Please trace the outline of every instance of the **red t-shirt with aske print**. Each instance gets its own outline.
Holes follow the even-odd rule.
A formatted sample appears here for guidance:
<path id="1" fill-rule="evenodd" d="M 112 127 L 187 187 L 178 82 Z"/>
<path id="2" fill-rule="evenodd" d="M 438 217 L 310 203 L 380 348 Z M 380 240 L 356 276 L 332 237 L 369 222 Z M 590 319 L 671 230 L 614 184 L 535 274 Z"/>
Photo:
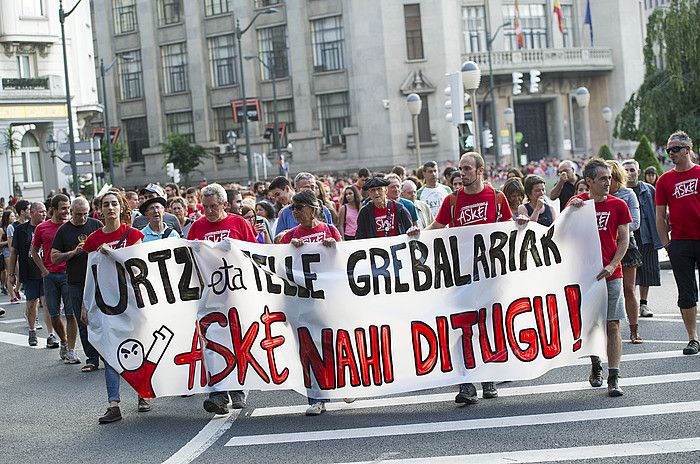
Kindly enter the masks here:
<path id="1" fill-rule="evenodd" d="M 611 195 L 607 195 L 605 201 L 601 202 L 594 202 L 596 213 L 597 224 L 601 246 L 603 266 L 607 266 L 612 261 L 617 249 L 618 226 L 631 223 L 632 219 L 628 206 L 625 202 Z M 607 280 L 622 278 L 622 267 L 619 263 L 614 272 Z M 586 201 L 590 199 L 588 193 L 584 193 L 573 197 Z"/>
<path id="2" fill-rule="evenodd" d="M 374 212 L 376 231 L 376 237 L 399 236 L 398 225 L 396 218 L 396 206 L 393 202 L 389 201 L 387 203 L 387 208 L 378 208 L 374 205 Z"/>
<path id="3" fill-rule="evenodd" d="M 121 224 L 118 229 L 110 233 L 106 233 L 101 229 L 99 229 L 89 235 L 84 244 L 83 247 L 86 252 L 91 252 L 97 250 L 101 244 L 105 244 L 113 248 L 117 248 L 117 245 L 129 227 L 129 230 L 119 248 L 124 248 L 132 245 L 143 239 L 144 235 L 137 229 L 126 224 Z"/>
<path id="4" fill-rule="evenodd" d="M 293 238 L 301 239 L 305 243 L 310 243 L 321 242 L 328 238 L 333 238 L 337 241 L 342 240 L 339 231 L 333 226 L 322 222 L 316 226 L 310 229 L 305 228 L 299 225 L 289 230 L 280 240 L 280 244 L 289 244 Z"/>
<path id="5" fill-rule="evenodd" d="M 240 216 L 230 213 L 223 219 L 216 222 L 209 222 L 205 216 L 200 218 L 192 224 L 189 230 L 187 240 L 206 240 L 214 242 L 219 242 L 227 238 L 250 242 L 256 242 L 256 238 L 251 225 L 244 219 Z"/>
<path id="6" fill-rule="evenodd" d="M 454 210 L 454 222 L 452 219 L 452 211 L 451 201 L 452 195 L 448 195 L 443 201 L 438 212 L 436 219 L 438 223 L 452 227 L 476 225 L 507 221 L 512 219 L 512 214 L 504 194 L 498 195 L 500 198 L 500 207 L 496 206 L 497 196 L 497 192 L 489 185 L 484 185 L 483 190 L 477 194 L 465 194 L 462 188 L 458 190 Z"/>
<path id="7" fill-rule="evenodd" d="M 700 166 L 696 165 L 687 171 L 679 172 L 674 169 L 666 172 L 657 180 L 655 201 L 656 205 L 663 206 L 667 205 L 669 210 L 670 233 L 672 240 L 700 240 L 700 191 L 698 187 L 700 180 Z"/>
<path id="8" fill-rule="evenodd" d="M 51 260 L 51 250 L 54 238 L 58 229 L 64 224 L 63 222 L 55 223 L 49 219 L 36 226 L 32 241 L 32 246 L 38 248 L 44 265 L 49 272 L 62 273 L 66 273 L 66 261 L 55 265 Z"/>

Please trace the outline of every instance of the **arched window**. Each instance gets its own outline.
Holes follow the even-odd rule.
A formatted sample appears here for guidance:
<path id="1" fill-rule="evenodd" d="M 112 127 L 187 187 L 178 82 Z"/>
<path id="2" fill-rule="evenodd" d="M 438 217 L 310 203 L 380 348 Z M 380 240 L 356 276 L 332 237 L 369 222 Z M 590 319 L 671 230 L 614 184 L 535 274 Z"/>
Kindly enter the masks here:
<path id="1" fill-rule="evenodd" d="M 41 182 L 43 179 L 40 160 L 40 148 L 37 138 L 30 132 L 26 132 L 22 139 L 20 151 L 22 160 L 23 173 L 22 177 L 24 182 Z"/>

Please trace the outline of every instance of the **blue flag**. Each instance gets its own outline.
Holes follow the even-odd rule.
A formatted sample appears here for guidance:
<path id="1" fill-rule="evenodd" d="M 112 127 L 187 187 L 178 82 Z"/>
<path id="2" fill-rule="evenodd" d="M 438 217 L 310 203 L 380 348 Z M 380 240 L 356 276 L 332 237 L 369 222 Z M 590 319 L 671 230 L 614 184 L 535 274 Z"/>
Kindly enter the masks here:
<path id="1" fill-rule="evenodd" d="M 587 0 L 587 4 L 584 22 L 584 25 L 588 23 L 590 34 L 590 46 L 593 46 L 593 30 L 591 13 L 590 0 Z"/>

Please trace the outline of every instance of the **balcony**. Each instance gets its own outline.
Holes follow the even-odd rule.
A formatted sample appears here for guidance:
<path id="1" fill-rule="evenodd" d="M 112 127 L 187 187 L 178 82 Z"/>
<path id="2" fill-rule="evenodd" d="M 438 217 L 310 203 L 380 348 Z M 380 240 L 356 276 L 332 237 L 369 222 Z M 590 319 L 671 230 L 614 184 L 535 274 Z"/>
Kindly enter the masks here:
<path id="1" fill-rule="evenodd" d="M 0 79 L 0 100 L 6 101 L 29 100 L 42 100 L 65 99 L 65 90 L 62 76 L 51 75 L 42 77 L 30 78 L 4 78 Z"/>
<path id="2" fill-rule="evenodd" d="M 595 47 L 597 48 L 529 49 L 506 51 L 492 51 L 492 67 L 494 74 L 503 74 L 530 69 L 537 69 L 543 72 L 596 72 L 611 71 L 614 67 L 612 52 L 610 48 Z M 474 61 L 478 63 L 483 73 L 488 73 L 488 52 L 483 52 L 463 54 L 463 61 Z"/>

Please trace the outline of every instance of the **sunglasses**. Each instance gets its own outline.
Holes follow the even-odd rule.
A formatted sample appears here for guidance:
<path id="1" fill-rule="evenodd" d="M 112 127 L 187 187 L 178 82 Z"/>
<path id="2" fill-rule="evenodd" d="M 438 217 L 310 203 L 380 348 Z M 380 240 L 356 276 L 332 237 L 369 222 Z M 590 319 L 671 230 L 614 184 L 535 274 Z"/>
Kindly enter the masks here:
<path id="1" fill-rule="evenodd" d="M 290 209 L 293 211 L 301 211 L 306 207 L 313 207 L 309 205 L 299 204 L 294 204 L 290 206 Z"/>
<path id="2" fill-rule="evenodd" d="M 682 146 L 675 146 L 671 147 L 667 147 L 666 151 L 668 154 L 675 153 L 673 154 L 677 153 L 683 149 L 688 147 Z"/>

